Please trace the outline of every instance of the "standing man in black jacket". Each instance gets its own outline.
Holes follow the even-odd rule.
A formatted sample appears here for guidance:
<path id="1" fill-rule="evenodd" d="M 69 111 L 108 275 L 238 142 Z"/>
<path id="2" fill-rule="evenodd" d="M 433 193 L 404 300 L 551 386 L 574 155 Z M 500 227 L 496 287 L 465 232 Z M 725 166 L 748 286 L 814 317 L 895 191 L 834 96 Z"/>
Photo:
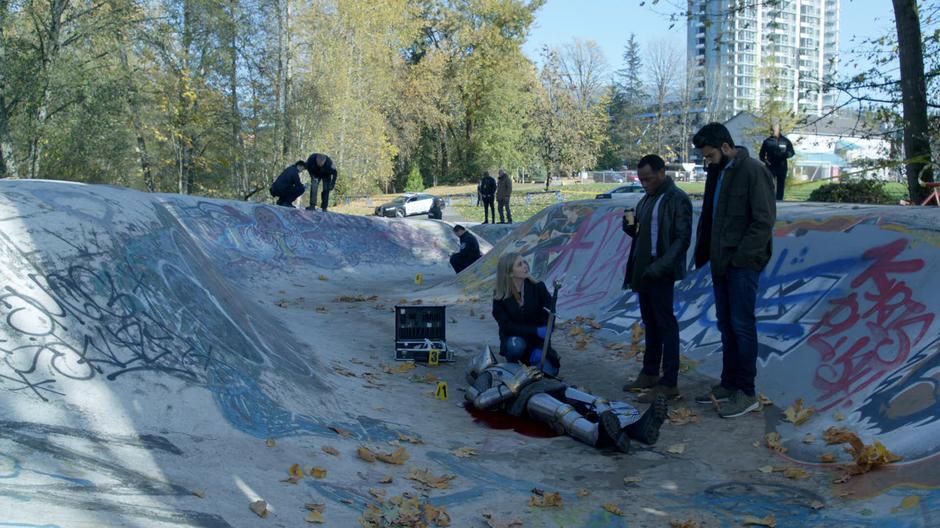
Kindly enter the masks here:
<path id="1" fill-rule="evenodd" d="M 310 205 L 306 208 L 312 210 L 316 210 L 316 195 L 318 186 L 322 185 L 321 198 L 321 206 L 323 211 L 327 211 L 330 191 L 335 187 L 338 174 L 331 159 L 325 154 L 314 153 L 310 155 L 306 163 L 307 169 L 311 177 Z"/>
<path id="2" fill-rule="evenodd" d="M 776 181 L 776 200 L 783 201 L 784 189 L 786 183 L 788 168 L 788 159 L 794 156 L 795 152 L 789 139 L 781 134 L 779 123 L 774 123 L 772 130 L 772 135 L 765 139 L 759 152 L 759 158 L 763 162 L 774 176 Z"/>
<path id="3" fill-rule="evenodd" d="M 625 210 L 622 230 L 633 239 L 626 269 L 624 289 L 629 288 L 638 293 L 641 315 L 646 330 L 643 369 L 633 382 L 624 386 L 625 391 L 652 389 L 638 399 L 642 403 L 653 403 L 660 394 L 667 399 L 677 399 L 680 395 L 677 384 L 680 363 L 678 323 L 673 308 L 675 281 L 685 278 L 687 251 L 691 243 L 692 225 L 692 207 L 690 199 L 665 173 L 665 161 L 657 155 L 647 155 L 638 162 L 638 177 L 646 192 L 637 205 L 635 216 Z"/>
<path id="4" fill-rule="evenodd" d="M 767 168 L 756 159 L 750 157 L 746 148 L 735 145 L 727 128 L 719 123 L 709 123 L 693 136 L 693 144 L 702 154 L 707 166 L 705 193 L 698 225 L 694 256 L 696 266 L 700 268 L 709 263 L 711 267 L 717 324 L 721 335 L 723 364 L 720 384 L 712 386 L 709 392 L 696 397 L 697 403 L 723 402 L 718 413 L 725 418 L 733 418 L 760 409 L 755 387 L 758 346 L 756 323 L 756 307 L 760 274 L 771 258 L 773 233 L 776 213 L 772 177 Z"/>
<path id="5" fill-rule="evenodd" d="M 481 257 L 481 253 L 477 239 L 461 225 L 457 224 L 453 229 L 454 233 L 458 236 L 460 243 L 460 250 L 456 253 L 451 255 L 450 259 L 450 263 L 456 273 L 459 273 Z"/>
<path id="6" fill-rule="evenodd" d="M 305 192 L 306 187 L 301 183 L 300 172 L 306 170 L 306 164 L 303 160 L 299 160 L 295 164 L 288 167 L 278 176 L 269 189 L 271 196 L 277 198 L 277 205 L 289 207 L 293 207 L 293 202 Z"/>
<path id="7" fill-rule="evenodd" d="M 490 218 L 492 218 L 492 223 L 496 223 L 496 216 L 494 204 L 497 187 L 497 183 L 487 170 L 481 179 L 479 186 L 479 192 L 484 208 L 484 216 L 485 214 L 484 224 L 490 223 Z"/>

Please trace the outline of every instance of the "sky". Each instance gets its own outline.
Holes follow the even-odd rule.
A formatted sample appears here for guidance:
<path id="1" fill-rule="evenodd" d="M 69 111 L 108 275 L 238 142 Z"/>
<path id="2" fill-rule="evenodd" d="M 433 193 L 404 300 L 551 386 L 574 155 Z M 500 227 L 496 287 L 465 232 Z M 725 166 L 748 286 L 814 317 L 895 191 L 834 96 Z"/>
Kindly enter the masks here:
<path id="1" fill-rule="evenodd" d="M 602 49 L 611 71 L 620 68 L 624 47 L 630 34 L 635 33 L 642 50 L 647 43 L 662 40 L 672 42 L 684 54 L 686 43 L 686 25 L 683 17 L 671 30 L 668 16 L 676 4 L 685 5 L 685 0 L 660 0 L 654 7 L 651 0 L 640 6 L 641 0 L 548 0 L 536 15 L 534 26 L 523 49 L 530 58 L 539 64 L 540 50 L 545 46 L 557 46 L 570 42 L 576 38 L 595 41 Z M 850 59 L 856 56 L 855 46 L 862 37 L 875 37 L 894 30 L 892 1 L 887 0 L 841 0 L 840 39 L 840 76 L 857 70 L 850 67 Z"/>

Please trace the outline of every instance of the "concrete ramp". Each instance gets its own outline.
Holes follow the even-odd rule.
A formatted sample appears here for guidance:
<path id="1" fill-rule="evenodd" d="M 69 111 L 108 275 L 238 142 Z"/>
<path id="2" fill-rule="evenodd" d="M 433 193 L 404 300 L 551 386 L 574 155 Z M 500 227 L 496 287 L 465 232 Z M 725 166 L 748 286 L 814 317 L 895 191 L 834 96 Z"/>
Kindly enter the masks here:
<path id="1" fill-rule="evenodd" d="M 778 405 L 738 421 L 722 421 L 700 406 L 698 423 L 666 426 L 659 444 L 624 455 L 579 444 L 565 437 L 537 438 L 516 424 L 502 425 L 469 415 L 460 404 L 464 365 L 484 345 L 496 346 L 496 326 L 488 312 L 497 256 L 512 249 L 529 256 L 536 278 L 564 281 L 558 306 L 564 320 L 589 316 L 601 325 L 596 342 L 581 350 L 559 335 L 565 378 L 610 399 L 626 397 L 619 387 L 639 366 L 611 356 L 603 343 L 627 341 L 639 314 L 635 297 L 621 288 L 629 240 L 619 229 L 624 201 L 587 201 L 554 205 L 504 236 L 486 256 L 455 279 L 446 261 L 457 243 L 448 225 L 432 221 L 388 220 L 58 182 L 3 180 L 0 184 L 0 526 L 304 526 L 305 503 L 325 503 L 325 526 L 435 526 L 428 505 L 449 511 L 452 526 L 474 527 L 520 519 L 528 526 L 663 526 L 670 520 L 696 519 L 704 526 L 740 526 L 743 515 L 775 515 L 779 526 L 940 526 L 938 399 L 940 392 L 936 282 L 940 212 L 932 208 L 780 205 L 773 260 L 761 278 L 759 389 Z M 711 383 L 721 368 L 708 269 L 695 271 L 677 287 L 686 371 L 680 379 L 687 396 Z M 448 338 L 458 361 L 434 368 L 392 362 L 394 304 L 447 304 Z M 822 431 L 831 426 L 847 428 L 902 455 L 905 460 L 833 488 L 834 469 L 819 462 L 820 454 L 839 451 L 822 443 Z M 801 397 L 817 414 L 799 428 L 782 420 L 781 411 Z M 360 448 L 409 453 L 404 464 L 369 463 L 356 454 Z M 796 482 L 756 471 L 765 465 L 806 467 L 813 476 Z M 561 494 L 563 508 L 531 506 L 533 488 Z M 751 445 L 775 430 L 788 450 L 784 456 Z M 405 504 L 417 504 L 424 520 L 405 525 Z M 434 399 L 439 381 L 449 383 L 451 400 Z M 265 519 L 248 509 L 259 498 L 269 505 Z M 289 480 L 294 464 L 305 472 Z M 623 516 L 602 506 L 617 505 Z"/>

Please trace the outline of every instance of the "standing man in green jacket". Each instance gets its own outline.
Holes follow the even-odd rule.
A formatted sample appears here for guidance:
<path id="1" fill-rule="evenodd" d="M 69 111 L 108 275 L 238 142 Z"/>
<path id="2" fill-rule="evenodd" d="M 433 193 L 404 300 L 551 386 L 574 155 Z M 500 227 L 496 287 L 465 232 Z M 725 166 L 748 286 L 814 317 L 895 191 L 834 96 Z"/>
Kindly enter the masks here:
<path id="1" fill-rule="evenodd" d="M 696 133 L 692 141 L 704 157 L 707 167 L 705 194 L 698 226 L 694 255 L 696 267 L 711 266 L 717 323 L 721 335 L 723 364 L 720 384 L 713 386 L 709 392 L 695 398 L 698 403 L 722 402 L 719 413 L 723 418 L 733 418 L 760 409 L 755 387 L 758 346 L 756 323 L 756 306 L 759 277 L 772 256 L 772 242 L 776 211 L 772 176 L 763 163 L 749 156 L 748 150 L 735 144 L 727 128 L 719 123 L 709 123 Z"/>
<path id="2" fill-rule="evenodd" d="M 674 283 L 686 276 L 687 252 L 691 242 L 692 224 L 692 207 L 690 199 L 666 174 L 664 160 L 657 155 L 647 155 L 638 162 L 638 177 L 647 194 L 636 205 L 635 216 L 625 210 L 622 229 L 632 240 L 623 286 L 638 293 L 641 316 L 646 330 L 643 369 L 635 380 L 622 388 L 626 391 L 651 389 L 638 400 L 642 403 L 653 403 L 661 393 L 666 399 L 677 399 L 680 395 L 677 385 L 680 362 L 679 326 L 674 313 Z"/>

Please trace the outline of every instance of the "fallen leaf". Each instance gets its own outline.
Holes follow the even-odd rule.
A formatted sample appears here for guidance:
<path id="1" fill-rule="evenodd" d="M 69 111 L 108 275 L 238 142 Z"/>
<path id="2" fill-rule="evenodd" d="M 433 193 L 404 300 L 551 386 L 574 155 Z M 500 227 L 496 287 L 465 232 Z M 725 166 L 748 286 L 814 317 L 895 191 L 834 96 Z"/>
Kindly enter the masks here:
<path id="1" fill-rule="evenodd" d="M 327 470 L 323 468 L 317 467 L 313 467 L 310 472 L 310 476 L 315 477 L 313 478 L 320 479 L 325 478 L 327 474 Z"/>
<path id="2" fill-rule="evenodd" d="M 670 528 L 699 528 L 699 524 L 695 521 L 690 519 L 685 521 L 677 520 L 670 520 Z"/>
<path id="3" fill-rule="evenodd" d="M 842 412 L 836 412 L 833 414 L 833 418 L 837 421 L 844 421 L 846 417 Z"/>
<path id="4" fill-rule="evenodd" d="M 783 475 L 787 478 L 798 480 L 806 479 L 810 476 L 809 473 L 801 468 L 791 467 L 786 467 L 782 468 L 778 468 L 775 470 L 782 471 Z"/>
<path id="5" fill-rule="evenodd" d="M 304 470 L 300 464 L 295 463 L 289 468 L 289 472 L 291 476 L 295 476 L 299 478 L 303 478 L 304 474 Z"/>
<path id="6" fill-rule="evenodd" d="M 493 518 L 491 513 L 485 512 L 482 514 L 487 524 L 488 528 L 523 528 L 523 522 L 520 520 L 503 521 L 499 521 Z"/>
<path id="7" fill-rule="evenodd" d="M 328 280 L 328 278 L 326 275 L 320 274 L 318 278 L 319 280 L 324 281 Z"/>
<path id="8" fill-rule="evenodd" d="M 333 456 L 339 457 L 340 456 L 340 452 L 337 448 L 330 446 L 322 446 L 322 451 Z"/>
<path id="9" fill-rule="evenodd" d="M 578 336 L 583 334 L 584 333 L 584 329 L 578 326 L 576 326 L 571 328 L 568 333 L 569 336 L 572 337 Z"/>
<path id="10" fill-rule="evenodd" d="M 606 503 L 602 505 L 603 509 L 608 512 L 618 516 L 623 516 L 624 512 L 616 505 L 612 503 Z"/>
<path id="11" fill-rule="evenodd" d="M 378 460 L 391 464 L 398 465 L 403 465 L 410 457 L 404 447 L 400 447 L 391 453 L 376 453 L 375 456 Z"/>
<path id="12" fill-rule="evenodd" d="M 425 444 L 420 438 L 413 436 L 409 436 L 402 433 L 398 433 L 398 440 L 406 442 L 413 444 Z"/>
<path id="13" fill-rule="evenodd" d="M 460 448 L 459 448 L 452 452 L 456 456 L 462 458 L 468 458 L 472 456 L 476 456 L 477 454 L 475 449 L 471 447 L 465 446 Z"/>
<path id="14" fill-rule="evenodd" d="M 428 503 L 424 503 L 423 506 L 425 520 L 431 523 L 435 526 L 442 527 L 446 527 L 451 525 L 451 518 L 445 507 L 441 506 L 439 508 Z"/>
<path id="15" fill-rule="evenodd" d="M 430 487 L 438 489 L 448 489 L 450 481 L 456 479 L 456 476 L 450 475 L 435 476 L 426 469 L 421 469 L 413 468 L 404 478 L 418 482 Z"/>
<path id="16" fill-rule="evenodd" d="M 673 425 L 682 425 L 690 423 L 697 423 L 699 419 L 698 415 L 692 410 L 686 407 L 680 407 L 682 408 L 670 409 L 667 414 L 669 423 Z"/>
<path id="17" fill-rule="evenodd" d="M 642 477 L 636 476 L 630 476 L 622 478 L 625 485 L 635 484 L 639 484 L 642 480 Z"/>
<path id="18" fill-rule="evenodd" d="M 367 462 L 371 463 L 376 460 L 376 456 L 374 452 L 366 447 L 361 446 L 357 448 L 357 456 L 361 459 Z"/>
<path id="19" fill-rule="evenodd" d="M 832 483 L 837 484 L 842 484 L 847 482 L 851 479 L 852 475 L 848 473 L 845 473 L 832 480 Z"/>
<path id="20" fill-rule="evenodd" d="M 776 528 L 777 522 L 773 514 L 771 514 L 766 517 L 761 519 L 753 516 L 747 516 L 742 519 L 742 523 L 746 526 L 762 526 L 770 528 Z"/>
<path id="21" fill-rule="evenodd" d="M 285 483 L 295 484 L 299 483 L 302 477 L 291 476 L 287 478 L 280 481 L 283 482 L 287 482 Z"/>
<path id="22" fill-rule="evenodd" d="M 759 448 L 760 446 L 760 442 L 758 441 L 756 441 L 752 443 L 752 447 Z"/>
<path id="23" fill-rule="evenodd" d="M 684 453 L 685 449 L 685 444 L 677 444 L 670 446 L 667 450 L 667 452 L 674 454 L 680 454 Z"/>
<path id="24" fill-rule="evenodd" d="M 379 481 L 380 484 L 389 484 L 393 482 L 393 477 L 391 476 L 386 476 L 382 478 Z"/>
<path id="25" fill-rule="evenodd" d="M 815 500 L 810 503 L 810 507 L 815 510 L 817 510 L 821 509 L 825 507 L 825 503 L 821 502 L 822 501 Z"/>
<path id="26" fill-rule="evenodd" d="M 902 460 L 904 458 L 891 452 L 878 440 L 870 445 L 864 444 L 857 434 L 845 428 L 830 427 L 822 434 L 828 445 L 849 444 L 847 450 L 853 457 L 855 463 L 851 466 L 847 466 L 846 470 L 851 474 L 860 474 L 865 473 L 878 466 L 888 464 Z"/>
<path id="27" fill-rule="evenodd" d="M 304 508 L 311 511 L 317 511 L 321 512 L 325 511 L 326 504 L 322 503 L 305 503 Z"/>
<path id="28" fill-rule="evenodd" d="M 205 498 L 205 497 L 206 494 L 204 490 L 193 490 L 192 494 L 200 498 Z"/>
<path id="29" fill-rule="evenodd" d="M 778 432 L 772 432 L 766 434 L 764 438 L 766 446 L 771 449 L 779 453 L 784 454 L 789 450 L 782 445 L 781 437 Z"/>
<path id="30" fill-rule="evenodd" d="M 603 325 L 593 320 L 588 323 L 593 329 L 598 330 L 603 328 Z"/>
<path id="31" fill-rule="evenodd" d="M 258 501 L 251 502 L 249 506 L 251 511 L 257 515 L 262 518 L 266 518 L 268 514 L 267 503 L 263 500 L 256 500 Z"/>
<path id="32" fill-rule="evenodd" d="M 762 473 L 771 473 L 774 471 L 774 467 L 770 465 L 766 465 L 758 468 L 758 471 Z"/>
<path id="33" fill-rule="evenodd" d="M 276 446 L 276 441 L 274 438 L 270 438 L 266 440 L 265 443 L 267 447 L 272 448 Z"/>
<path id="34" fill-rule="evenodd" d="M 287 308 L 289 305 L 289 303 L 285 300 L 281 300 L 274 303 L 278 306 L 283 308 Z"/>
<path id="35" fill-rule="evenodd" d="M 837 455 L 833 453 L 825 453 L 820 455 L 820 461 L 824 463 L 832 463 L 836 461 L 837 457 Z"/>
<path id="36" fill-rule="evenodd" d="M 325 306 L 318 306 L 315 308 L 315 312 L 324 314 L 329 312 Z"/>
<path id="37" fill-rule="evenodd" d="M 530 497 L 529 505 L 536 507 L 555 507 L 559 508 L 563 507 L 563 500 L 559 492 L 550 492 L 541 495 L 535 494 Z"/>
<path id="38" fill-rule="evenodd" d="M 582 488 L 577 491 L 577 495 L 580 497 L 585 497 L 590 495 L 592 493 L 588 490 Z"/>
<path id="39" fill-rule="evenodd" d="M 892 508 L 891 513 L 897 513 L 904 510 L 911 510 L 919 507 L 921 502 L 921 497 L 917 495 L 911 495 L 903 498 L 899 506 Z"/>
<path id="40" fill-rule="evenodd" d="M 804 408 L 804 403 L 802 398 L 796 400 L 794 404 L 785 410 L 785 414 L 786 420 L 791 422 L 798 426 L 807 421 L 815 412 L 815 408 L 813 407 Z"/>
<path id="41" fill-rule="evenodd" d="M 378 488 L 369 488 L 369 494 L 375 498 L 379 499 L 383 499 L 386 495 L 386 491 L 384 489 Z"/>
<path id="42" fill-rule="evenodd" d="M 773 401 L 768 397 L 762 393 L 761 392 L 758 396 L 759 402 L 760 402 L 762 406 L 769 406 L 773 405 Z"/>
<path id="43" fill-rule="evenodd" d="M 333 426 L 329 428 L 344 438 L 346 438 L 352 436 L 352 433 L 349 431 L 341 428 L 339 427 Z"/>
<path id="44" fill-rule="evenodd" d="M 304 520 L 309 523 L 314 523 L 321 524 L 325 523 L 325 519 L 322 512 L 316 511 L 309 511 Z"/>
<path id="45" fill-rule="evenodd" d="M 401 373 L 405 373 L 416 368 L 416 364 L 412 361 L 408 361 L 401 364 L 397 367 L 390 367 L 386 366 L 383 370 L 387 373 L 392 374 Z"/>
<path id="46" fill-rule="evenodd" d="M 815 443 L 816 439 L 815 436 L 810 433 L 807 433 L 802 440 L 803 443 L 807 444 L 811 444 Z"/>

